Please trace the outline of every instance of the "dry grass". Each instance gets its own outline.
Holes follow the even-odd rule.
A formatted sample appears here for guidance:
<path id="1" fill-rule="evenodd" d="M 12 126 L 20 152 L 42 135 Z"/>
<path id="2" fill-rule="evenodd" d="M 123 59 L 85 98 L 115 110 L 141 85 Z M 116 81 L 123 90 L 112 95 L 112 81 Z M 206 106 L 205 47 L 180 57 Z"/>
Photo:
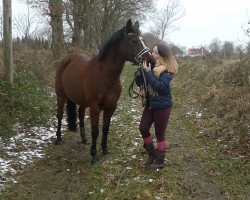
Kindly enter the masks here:
<path id="1" fill-rule="evenodd" d="M 248 82 L 248 75 L 250 74 L 248 62 L 242 63 L 238 61 L 234 62 L 218 62 L 210 60 L 193 60 L 182 61 L 179 77 L 182 81 L 178 84 L 184 88 L 183 92 L 187 93 L 190 102 L 192 102 L 191 106 L 195 105 L 196 109 L 203 112 L 205 117 L 211 119 L 208 121 L 214 121 L 212 127 L 209 127 L 209 132 L 206 123 L 203 129 L 201 127 L 201 132 L 208 137 L 217 138 L 222 141 L 224 146 L 227 145 L 227 150 L 223 149 L 223 153 L 228 153 L 237 156 L 244 156 L 249 159 L 249 153 L 250 127 L 249 123 L 250 119 L 250 85 Z"/>

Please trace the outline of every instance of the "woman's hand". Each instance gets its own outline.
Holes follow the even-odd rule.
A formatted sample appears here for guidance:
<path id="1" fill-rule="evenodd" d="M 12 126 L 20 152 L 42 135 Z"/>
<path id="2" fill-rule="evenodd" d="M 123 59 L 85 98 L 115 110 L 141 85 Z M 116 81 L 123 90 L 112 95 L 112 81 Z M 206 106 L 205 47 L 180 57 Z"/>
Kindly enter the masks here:
<path id="1" fill-rule="evenodd" d="M 151 71 L 151 66 L 150 62 L 148 67 L 147 64 L 147 63 L 144 59 L 143 64 L 143 69 L 146 73 L 147 72 Z"/>

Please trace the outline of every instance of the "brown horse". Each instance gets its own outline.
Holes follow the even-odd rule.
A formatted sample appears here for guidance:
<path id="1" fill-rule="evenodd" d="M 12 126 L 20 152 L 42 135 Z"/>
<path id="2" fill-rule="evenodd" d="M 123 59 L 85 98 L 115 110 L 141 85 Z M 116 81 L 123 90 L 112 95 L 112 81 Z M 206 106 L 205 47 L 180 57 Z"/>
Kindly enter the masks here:
<path id="1" fill-rule="evenodd" d="M 92 58 L 81 54 L 69 54 L 58 63 L 56 74 L 55 87 L 57 98 L 57 114 L 58 124 L 56 136 L 57 136 L 56 144 L 62 144 L 61 129 L 61 121 L 63 117 L 63 108 L 67 99 L 68 124 L 69 130 L 76 131 L 76 105 L 79 105 L 78 115 L 80 124 L 80 134 L 82 138 L 82 142 L 86 144 L 87 142 L 84 126 L 85 109 L 89 106 L 90 112 L 91 129 L 92 141 L 90 151 L 92 158 L 91 164 L 94 164 L 98 162 L 96 148 L 96 144 L 99 133 L 99 120 L 100 114 L 103 110 L 103 119 L 102 140 L 101 144 L 104 155 L 108 154 L 107 141 L 111 118 L 117 107 L 117 102 L 121 93 L 121 88 L 120 75 L 124 66 L 126 61 L 137 63 L 143 59 L 148 60 L 152 59 L 151 54 L 143 42 L 139 34 L 139 23 L 137 22 L 133 25 L 131 20 L 128 20 L 126 25 L 111 36 L 104 45 L 98 55 Z"/>

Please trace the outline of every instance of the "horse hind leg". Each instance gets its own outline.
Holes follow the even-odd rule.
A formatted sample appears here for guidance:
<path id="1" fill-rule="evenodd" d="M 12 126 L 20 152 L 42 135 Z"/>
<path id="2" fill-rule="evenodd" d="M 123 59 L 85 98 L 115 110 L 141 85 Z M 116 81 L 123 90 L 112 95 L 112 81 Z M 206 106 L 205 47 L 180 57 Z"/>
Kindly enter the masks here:
<path id="1" fill-rule="evenodd" d="M 57 127 L 56 138 L 57 136 L 55 143 L 57 145 L 63 144 L 62 143 L 61 128 L 62 121 L 63 115 L 63 111 L 66 99 L 66 96 L 64 95 L 60 96 L 57 96 L 57 118 L 58 122 Z"/>
<path id="2" fill-rule="evenodd" d="M 89 144 L 88 140 L 87 140 L 84 124 L 85 112 L 86 108 L 82 106 L 80 106 L 78 110 L 78 114 L 80 125 L 80 135 L 82 139 L 82 143 L 85 144 Z"/>
<path id="3" fill-rule="evenodd" d="M 69 131 L 77 131 L 77 127 L 76 120 L 77 116 L 76 111 L 76 104 L 71 101 L 71 100 L 67 98 L 66 109 L 67 107 L 67 117 L 68 127 Z"/>

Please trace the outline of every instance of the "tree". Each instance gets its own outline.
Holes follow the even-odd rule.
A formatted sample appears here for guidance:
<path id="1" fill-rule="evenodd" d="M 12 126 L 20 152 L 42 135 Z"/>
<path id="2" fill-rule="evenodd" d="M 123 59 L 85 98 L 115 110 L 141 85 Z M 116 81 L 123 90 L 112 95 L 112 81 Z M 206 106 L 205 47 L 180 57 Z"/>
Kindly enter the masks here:
<path id="1" fill-rule="evenodd" d="M 210 52 L 212 57 L 216 57 L 217 58 L 221 56 L 221 41 L 217 38 L 215 38 L 215 40 L 214 38 L 209 46 Z"/>
<path id="2" fill-rule="evenodd" d="M 53 55 L 55 59 L 59 59 L 64 51 L 64 43 L 63 28 L 63 24 L 62 17 L 64 10 L 62 4 L 62 0 L 49 0 L 49 14 L 51 18 L 50 23 L 52 30 L 52 47 Z"/>
<path id="3" fill-rule="evenodd" d="M 0 15 L 0 40 L 4 39 L 3 38 L 3 15 Z M 0 7 L 0 13 L 3 13 L 2 7 Z"/>
<path id="4" fill-rule="evenodd" d="M 250 42 L 247 43 L 246 51 L 247 57 L 250 58 Z"/>
<path id="5" fill-rule="evenodd" d="M 151 8 L 153 4 L 152 5 L 153 0 L 143 0 L 145 1 L 137 0 L 112 0 L 108 1 L 104 0 L 99 0 L 95 6 L 96 10 L 96 14 L 93 18 L 92 24 L 93 22 L 94 26 L 94 34 L 95 40 L 98 46 L 99 49 L 101 46 L 112 33 L 118 29 L 124 24 L 125 24 L 128 18 L 128 17 L 137 20 L 144 18 L 145 18 L 145 14 L 150 11 Z"/>
<path id="6" fill-rule="evenodd" d="M 13 75 L 14 71 L 13 66 L 13 60 L 12 41 L 12 13 L 11 0 L 3 0 L 3 35 L 4 57 L 4 80 L 5 80 L 11 84 L 13 84 Z"/>
<path id="7" fill-rule="evenodd" d="M 66 20 L 72 33 L 72 45 L 76 47 L 81 47 L 85 49 L 93 48 L 95 46 L 99 49 L 109 36 L 127 22 L 128 17 L 134 19 L 143 19 L 147 10 L 151 9 L 153 0 L 143 0 L 145 1 L 137 0 L 97 0 L 65 0 L 64 4 L 66 12 Z"/>
<path id="8" fill-rule="evenodd" d="M 68 0 L 64 2 L 64 6 L 66 11 L 66 20 L 72 32 L 72 46 L 75 47 L 87 49 L 91 46 L 92 41 L 91 38 L 92 38 L 91 25 L 93 13 L 92 11 L 95 9 L 96 0 Z"/>
<path id="9" fill-rule="evenodd" d="M 27 4 L 27 1 L 34 8 L 38 10 L 44 18 L 48 17 L 48 23 L 50 24 L 51 28 L 51 33 L 52 37 L 51 43 L 51 47 L 53 54 L 54 59 L 58 59 L 61 57 L 65 50 L 64 39 L 63 20 L 62 18 L 64 11 L 62 0 L 25 0 Z M 40 32 L 47 34 L 50 33 L 50 31 L 44 30 Z"/>
<path id="10" fill-rule="evenodd" d="M 184 54 L 184 50 L 183 52 L 182 47 L 177 46 L 174 44 L 170 44 L 168 45 L 173 55 L 175 55 L 179 56 Z"/>
<path id="11" fill-rule="evenodd" d="M 247 24 L 243 25 L 242 28 L 245 33 L 249 38 L 250 36 L 250 21 L 249 16 L 248 19 Z M 248 17 L 248 11 L 247 9 L 246 13 L 247 11 L 246 15 L 247 14 Z"/>
<path id="12" fill-rule="evenodd" d="M 83 26 L 84 20 L 86 13 L 85 8 L 86 8 L 85 4 L 86 0 L 72 0 L 73 2 L 73 21 L 74 23 L 73 28 L 72 45 L 75 47 L 80 47 L 81 41 L 81 33 Z"/>
<path id="13" fill-rule="evenodd" d="M 148 32 L 142 35 L 143 39 L 145 42 L 146 46 L 150 48 L 151 49 L 152 49 L 154 45 L 163 43 L 165 43 L 153 34 L 153 33 Z"/>
<path id="14" fill-rule="evenodd" d="M 223 46 L 222 49 L 224 59 L 228 59 L 233 58 L 234 54 L 234 46 L 233 42 L 225 41 Z"/>
<path id="15" fill-rule="evenodd" d="M 164 3 L 163 8 L 159 10 L 157 10 L 155 16 L 154 14 L 155 22 L 154 20 L 155 24 L 152 28 L 151 26 L 151 32 L 153 32 L 159 39 L 164 40 L 167 34 L 174 28 L 173 26 L 174 22 L 175 22 L 181 18 L 185 15 L 185 11 L 182 7 L 179 2 L 179 0 L 165 0 Z"/>
<path id="16" fill-rule="evenodd" d="M 109 36 L 126 23 L 127 19 L 130 18 L 135 21 L 139 19 L 142 21 L 150 10 L 153 4 L 153 0 L 107 0 L 63 0 L 64 9 L 60 4 L 61 0 L 32 0 L 32 6 L 42 11 L 42 14 L 46 16 L 50 16 L 50 24 L 52 28 L 52 50 L 54 51 L 60 48 L 56 48 L 54 42 L 60 40 L 59 38 L 63 35 L 59 36 L 58 33 L 61 32 L 62 28 L 55 29 L 58 27 L 62 27 L 59 23 L 64 25 L 64 40 L 68 42 L 69 45 L 72 40 L 72 46 L 79 48 L 90 49 L 99 49 Z M 57 1 L 58 5 L 52 9 L 52 2 L 54 5 Z M 68 23 L 59 22 L 60 17 Z M 54 39 L 57 35 L 58 40 Z M 54 24 L 58 22 L 58 25 Z"/>
<path id="17" fill-rule="evenodd" d="M 21 0 L 27 5 L 26 9 L 16 15 L 13 20 L 13 29 L 14 29 L 16 34 L 14 35 L 17 37 L 28 37 L 26 38 L 36 37 L 43 31 L 45 19 L 43 15 L 43 18 L 40 18 L 38 9 L 33 9 L 32 7 L 34 3 L 32 0 Z"/>
<path id="18" fill-rule="evenodd" d="M 250 37 L 250 21 L 249 19 L 247 26 L 248 27 L 243 28 L 244 31 L 247 36 Z"/>

